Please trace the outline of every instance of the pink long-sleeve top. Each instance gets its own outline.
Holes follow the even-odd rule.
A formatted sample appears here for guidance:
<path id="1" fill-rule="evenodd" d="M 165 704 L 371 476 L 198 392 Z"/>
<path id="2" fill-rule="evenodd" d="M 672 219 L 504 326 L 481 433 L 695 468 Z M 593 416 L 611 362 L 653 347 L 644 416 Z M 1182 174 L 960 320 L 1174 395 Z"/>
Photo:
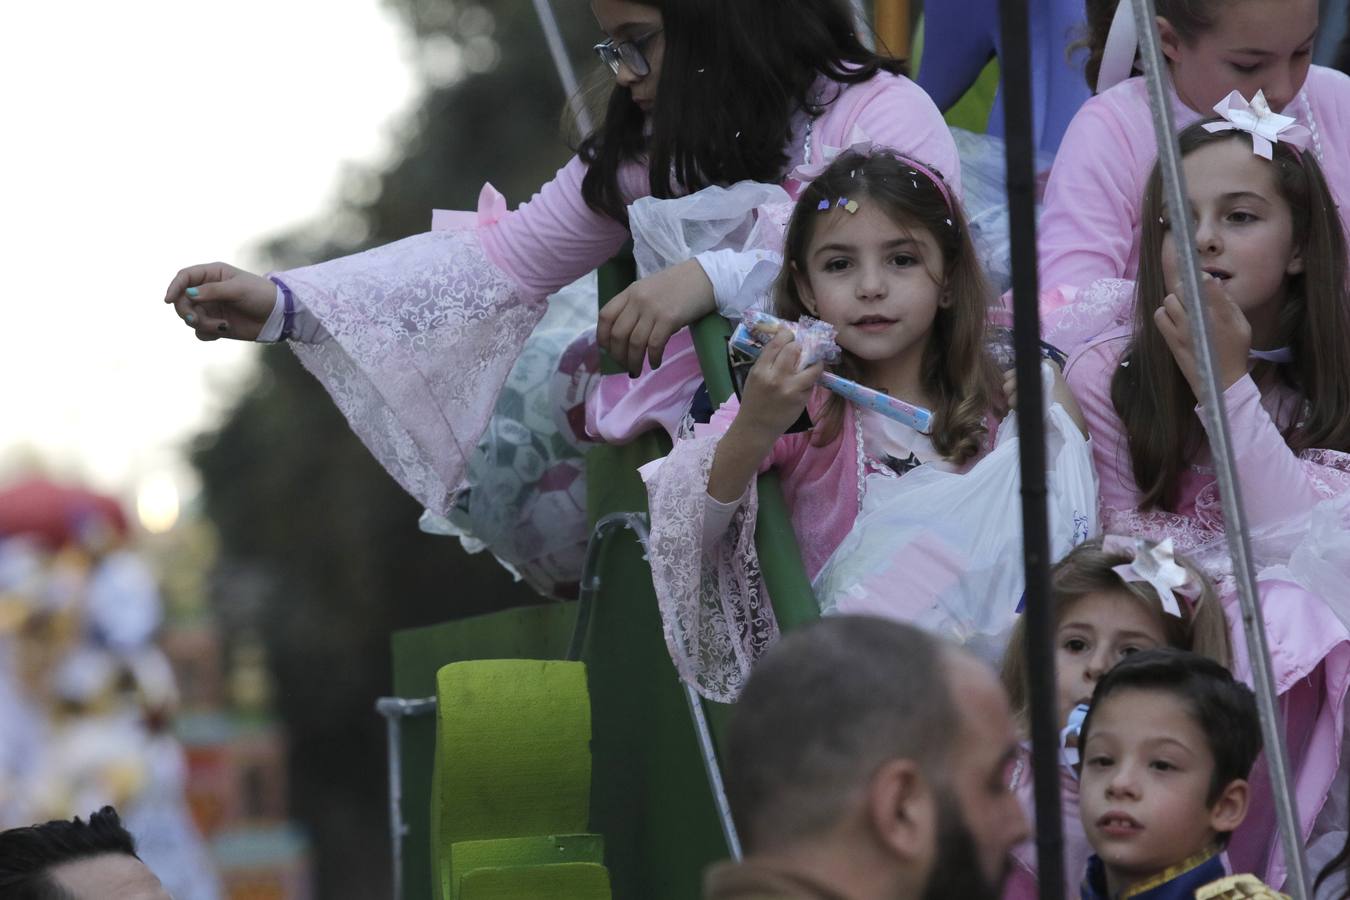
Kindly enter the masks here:
<path id="1" fill-rule="evenodd" d="M 1310 838 L 1341 760 L 1345 700 L 1350 687 L 1350 634 L 1325 599 L 1302 588 L 1282 566 L 1258 572 L 1258 586 L 1304 839 Z M 1103 531 L 1154 538 L 1174 537 L 1179 549 L 1188 550 L 1223 539 L 1223 519 L 1207 446 L 1182 476 L 1179 502 L 1172 512 L 1138 510 L 1142 494 L 1132 472 L 1126 431 L 1110 399 L 1111 380 L 1130 344 L 1130 328 L 1117 326 L 1078 350 L 1070 359 L 1064 374 L 1087 419 L 1099 481 Z M 1251 532 L 1255 534 L 1306 515 L 1316 504 L 1345 489 L 1346 479 L 1288 448 L 1280 429 L 1294 422 L 1302 400 L 1289 388 L 1275 387 L 1261 392 L 1249 374 L 1233 384 L 1224 394 L 1238 477 Z M 1258 761 L 1253 774 L 1254 800 L 1251 812 L 1228 846 L 1236 870 L 1261 873 L 1270 884 L 1282 884 L 1285 872 L 1264 764 Z M 1222 599 L 1230 623 L 1235 675 L 1251 683 L 1251 670 L 1235 594 L 1229 582 L 1221 581 Z"/>
<path id="2" fill-rule="evenodd" d="M 1156 145 L 1145 79 L 1135 76 L 1088 100 L 1069 124 L 1051 171 L 1038 230 L 1041 284 L 1048 288 L 1063 285 L 1080 288 L 1102 278 L 1134 278 L 1138 267 L 1141 206 L 1147 179 L 1156 160 Z M 1313 132 L 1313 148 L 1340 209 L 1343 224 L 1350 224 L 1350 155 L 1343 150 L 1350 142 L 1350 76 L 1329 68 L 1312 65 L 1302 91 L 1282 112 L 1295 116 Z M 1214 113 L 1189 109 L 1170 91 L 1175 125 L 1180 130 Z"/>
<path id="3" fill-rule="evenodd" d="M 531 295 L 541 299 L 611 258 L 629 236 L 624 225 L 588 207 L 580 194 L 586 165 L 576 156 L 530 200 L 483 231 L 483 245 L 490 259 L 508 274 Z M 858 85 L 838 85 L 821 79 L 817 93 L 826 100 L 838 94 L 812 125 L 811 147 L 812 161 L 820 160 L 825 147 L 846 146 L 855 129 L 859 129 L 878 145 L 890 146 L 938 167 L 955 191 L 960 189 L 959 162 L 954 142 L 930 97 L 908 78 L 883 72 Z M 631 163 L 621 168 L 620 186 L 627 203 L 650 194 L 646 165 Z M 789 151 L 790 168 L 803 161 L 800 128 Z M 793 194 L 798 188 L 794 182 L 784 182 Z"/>
<path id="4" fill-rule="evenodd" d="M 502 385 L 526 339 L 544 312 L 544 298 L 614 255 L 628 236 L 623 225 L 587 207 L 579 191 L 586 166 L 574 158 L 528 202 L 510 212 L 495 191 L 485 189 L 478 211 L 439 229 L 348 257 L 276 274 L 293 292 L 296 303 L 316 319 L 327 339 L 313 344 L 292 343 L 303 363 L 323 384 L 356 433 L 402 487 L 431 510 L 444 514 L 453 502 L 468 458 L 485 428 Z M 846 146 L 856 131 L 938 167 L 956 189 L 960 184 L 956 146 L 938 110 L 924 92 L 907 78 L 880 72 L 866 82 L 850 85 L 819 81 L 825 111 L 811 123 L 811 160 L 821 160 L 825 148 Z M 634 162 L 620 171 L 621 191 L 629 202 L 650 193 L 645 166 Z M 792 164 L 802 161 L 806 122 L 787 150 Z"/>

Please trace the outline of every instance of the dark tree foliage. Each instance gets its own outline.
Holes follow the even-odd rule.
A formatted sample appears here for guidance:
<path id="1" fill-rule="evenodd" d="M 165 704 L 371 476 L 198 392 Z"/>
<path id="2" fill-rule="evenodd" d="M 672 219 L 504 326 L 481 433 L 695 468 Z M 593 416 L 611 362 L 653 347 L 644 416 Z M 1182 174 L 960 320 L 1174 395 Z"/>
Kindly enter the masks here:
<path id="1" fill-rule="evenodd" d="M 259 378 L 216 432 L 200 440 L 192 455 L 203 479 L 205 511 L 219 529 L 223 548 L 215 600 L 225 621 L 263 636 L 276 686 L 276 710 L 289 730 L 293 813 L 315 841 L 316 896 L 331 900 L 389 895 L 385 761 L 382 723 L 372 709 L 376 697 L 390 692 L 389 632 L 536 600 L 486 555 L 467 556 L 454 540 L 423 535 L 415 528 L 420 509 L 377 464 L 348 428 L 319 384 L 282 348 L 265 349 Z M 344 195 L 364 194 L 365 203 L 346 203 L 343 218 L 363 222 L 369 233 L 363 241 L 343 244 L 330 228 L 283 236 L 267 248 L 279 267 L 289 267 L 388 242 L 426 229 L 431 208 L 473 209 L 482 183 L 490 179 L 514 206 L 534 192 L 570 154 L 559 130 L 563 98 L 530 0 L 492 0 L 489 14 L 457 0 L 388 0 L 422 42 L 495 42 L 500 51 L 496 67 L 429 92 L 407 127 L 401 157 L 382 173 L 356 173 L 355 180 L 378 179 L 378 195 L 346 189 Z M 584 0 L 554 0 L 583 72 L 593 68 L 583 55 L 597 32 Z"/>

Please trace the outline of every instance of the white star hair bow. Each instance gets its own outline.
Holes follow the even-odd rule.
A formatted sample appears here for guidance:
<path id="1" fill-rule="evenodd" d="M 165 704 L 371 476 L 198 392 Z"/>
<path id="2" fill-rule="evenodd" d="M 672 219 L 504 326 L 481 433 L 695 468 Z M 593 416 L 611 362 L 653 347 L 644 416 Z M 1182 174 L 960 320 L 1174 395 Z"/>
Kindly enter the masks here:
<path id="1" fill-rule="evenodd" d="M 1214 106 L 1214 111 L 1227 121 L 1204 124 L 1204 128 L 1211 133 L 1227 130 L 1238 130 L 1252 134 L 1254 153 L 1268 160 L 1273 159 L 1273 143 L 1283 141 L 1301 151 L 1307 149 L 1311 138 L 1309 129 L 1297 123 L 1297 118 L 1276 113 L 1271 110 L 1262 92 L 1258 90 L 1250 104 L 1236 89 Z"/>
<path id="2" fill-rule="evenodd" d="M 1199 593 L 1199 587 L 1190 571 L 1176 561 L 1172 537 L 1155 544 L 1139 538 L 1108 535 L 1102 540 L 1104 553 L 1132 556 L 1131 562 L 1113 567 L 1113 571 L 1125 582 L 1142 582 L 1150 584 L 1156 591 L 1165 612 L 1178 618 L 1184 618 L 1177 596 L 1193 600 Z"/>

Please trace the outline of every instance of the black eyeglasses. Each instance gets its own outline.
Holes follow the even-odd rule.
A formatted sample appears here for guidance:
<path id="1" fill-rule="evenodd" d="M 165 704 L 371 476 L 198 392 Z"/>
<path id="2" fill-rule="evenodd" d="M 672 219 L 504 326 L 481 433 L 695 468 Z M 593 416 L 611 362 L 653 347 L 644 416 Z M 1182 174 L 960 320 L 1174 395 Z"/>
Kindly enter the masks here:
<path id="1" fill-rule="evenodd" d="M 616 43 L 611 39 L 594 45 L 593 49 L 616 76 L 622 63 L 638 78 L 645 77 L 652 70 L 645 54 L 649 43 L 664 30 L 659 28 L 643 36 L 633 40 Z"/>

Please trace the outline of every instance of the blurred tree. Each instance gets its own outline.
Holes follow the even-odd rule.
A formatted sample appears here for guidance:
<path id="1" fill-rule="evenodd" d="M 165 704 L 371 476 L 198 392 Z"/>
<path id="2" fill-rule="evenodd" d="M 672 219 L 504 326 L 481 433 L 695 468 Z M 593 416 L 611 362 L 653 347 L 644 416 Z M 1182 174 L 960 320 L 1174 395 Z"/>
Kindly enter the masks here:
<path id="1" fill-rule="evenodd" d="M 277 709 L 289 729 L 293 812 L 314 837 L 318 897 L 331 900 L 388 896 L 388 856 L 385 765 L 382 724 L 373 711 L 374 699 L 389 690 L 389 632 L 536 600 L 486 555 L 468 556 L 454 540 L 423 535 L 415 528 L 420 509 L 379 466 L 352 434 L 321 387 L 285 349 L 264 351 L 259 377 L 217 432 L 201 439 L 192 456 L 203 478 L 205 511 L 220 531 L 222 562 L 214 594 L 225 622 L 263 634 L 277 690 Z M 401 127 L 399 157 L 384 171 L 351 170 L 340 188 L 340 213 L 312 229 L 280 237 L 266 248 L 279 269 L 328 258 L 426 230 L 431 208 L 473 209 L 482 183 L 490 179 L 513 205 L 529 197 L 570 154 L 559 128 L 564 99 L 530 0 L 495 0 L 490 7 L 458 0 L 384 0 L 408 24 L 418 43 L 417 63 L 426 86 L 420 106 Z M 584 0 L 557 2 L 568 45 L 580 63 L 597 30 Z"/>

